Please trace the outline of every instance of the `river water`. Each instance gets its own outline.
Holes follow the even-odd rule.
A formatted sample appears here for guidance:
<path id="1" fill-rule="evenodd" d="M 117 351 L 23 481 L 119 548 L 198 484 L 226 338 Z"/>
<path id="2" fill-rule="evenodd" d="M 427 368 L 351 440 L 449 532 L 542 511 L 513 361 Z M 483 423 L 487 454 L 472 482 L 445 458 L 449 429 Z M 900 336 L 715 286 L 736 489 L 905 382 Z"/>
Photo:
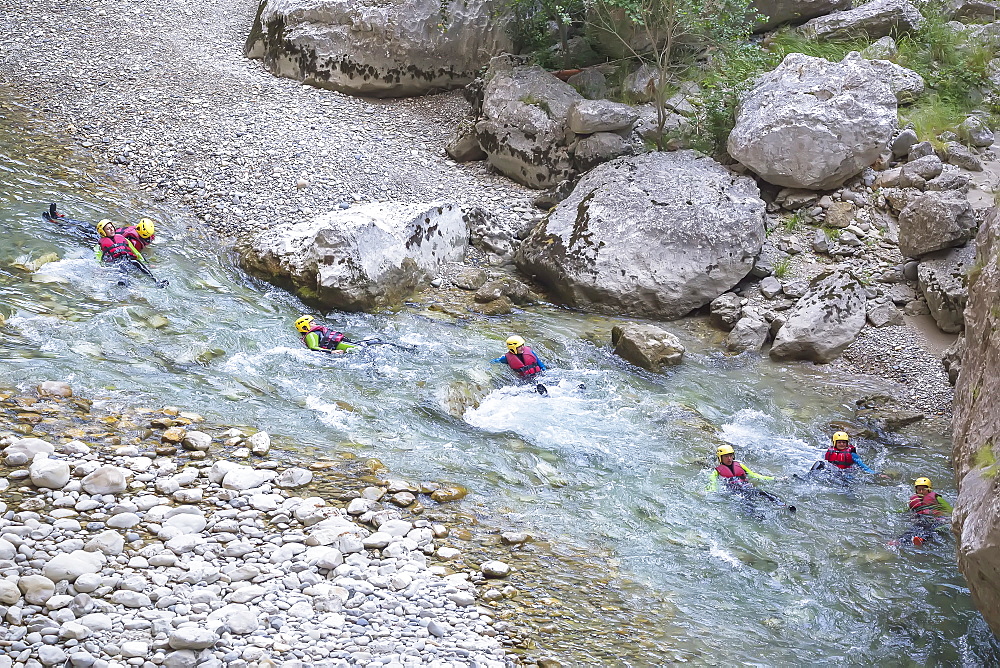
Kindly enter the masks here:
<path id="1" fill-rule="evenodd" d="M 385 314 L 330 314 L 330 320 L 354 338 L 378 337 L 417 348 L 414 352 L 382 345 L 339 359 L 303 350 L 290 324 L 304 309 L 295 297 L 242 273 L 232 250 L 184 214 L 152 203 L 139 188 L 114 182 L 85 160 L 57 147 L 22 108 L 0 106 L 0 316 L 0 387 L 28 388 L 45 379 L 64 380 L 98 405 L 176 405 L 220 423 L 255 426 L 285 436 L 303 452 L 378 458 L 398 477 L 460 482 L 473 490 L 465 502 L 503 524 L 527 530 L 576 555 L 547 563 L 562 601 L 550 601 L 553 624 L 540 643 L 568 665 L 660 665 L 677 661 L 716 665 L 998 665 L 1000 648 L 975 609 L 954 563 L 954 543 L 932 549 L 889 549 L 885 542 L 906 529 L 902 514 L 915 475 L 929 475 L 945 496 L 954 498 L 946 441 L 933 434 L 903 446 L 861 441 L 861 455 L 876 469 L 899 472 L 903 480 L 841 487 L 794 479 L 771 483 L 767 489 L 797 505 L 797 514 L 764 505 L 747 514 L 731 497 L 704 491 L 716 446 L 725 441 L 757 472 L 781 476 L 804 473 L 825 447 L 830 421 L 849 419 L 854 399 L 880 389 L 872 378 L 852 378 L 810 365 L 776 365 L 754 356 L 724 357 L 696 322 L 670 325 L 690 350 L 683 365 L 663 376 L 637 371 L 611 355 L 607 343 L 614 319 L 545 306 L 508 317 L 458 320 L 416 306 Z M 52 200 L 76 218 L 130 220 L 146 214 L 158 220 L 158 239 L 149 257 L 170 286 L 160 291 L 140 277 L 124 288 L 93 261 L 92 230 L 44 223 L 39 215 Z M 503 340 L 514 331 L 523 335 L 550 365 L 548 398 L 506 383 L 502 367 L 487 362 L 503 352 Z"/>

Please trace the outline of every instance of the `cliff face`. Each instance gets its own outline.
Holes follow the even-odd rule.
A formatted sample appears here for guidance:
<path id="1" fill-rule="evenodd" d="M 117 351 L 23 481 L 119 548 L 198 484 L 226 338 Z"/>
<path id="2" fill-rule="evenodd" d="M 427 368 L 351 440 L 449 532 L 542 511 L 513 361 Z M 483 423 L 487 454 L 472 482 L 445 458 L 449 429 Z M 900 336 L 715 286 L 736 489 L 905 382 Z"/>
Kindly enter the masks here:
<path id="1" fill-rule="evenodd" d="M 969 277 L 969 299 L 965 314 L 967 348 L 955 391 L 953 433 L 953 455 L 958 491 L 953 527 L 958 539 L 958 564 L 970 587 L 974 601 L 996 635 L 1000 635 L 1000 466 L 997 462 L 1000 426 L 1000 209 L 992 208 L 980 230 L 977 240 L 977 258 Z"/>

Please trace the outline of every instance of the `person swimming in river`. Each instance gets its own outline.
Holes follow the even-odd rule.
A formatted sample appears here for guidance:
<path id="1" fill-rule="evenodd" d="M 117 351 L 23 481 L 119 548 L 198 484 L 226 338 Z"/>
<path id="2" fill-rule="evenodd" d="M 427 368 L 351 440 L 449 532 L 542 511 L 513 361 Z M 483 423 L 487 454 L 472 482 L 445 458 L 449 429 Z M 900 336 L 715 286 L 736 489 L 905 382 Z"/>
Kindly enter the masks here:
<path id="1" fill-rule="evenodd" d="M 950 531 L 950 518 L 953 508 L 945 498 L 932 490 L 932 484 L 930 479 L 926 477 L 919 477 L 914 482 L 914 493 L 910 496 L 908 507 L 912 523 L 909 529 L 905 532 L 895 541 L 890 542 L 891 547 L 904 542 L 910 542 L 917 547 L 921 547 L 927 542 L 940 542 Z"/>
<path id="2" fill-rule="evenodd" d="M 302 343 L 311 350 L 335 354 L 341 354 L 356 347 L 343 333 L 335 331 L 325 326 L 317 324 L 312 316 L 304 315 L 295 320 L 294 327 L 302 336 Z"/>
<path id="3" fill-rule="evenodd" d="M 855 447 L 850 444 L 849 436 L 846 432 L 838 431 L 832 435 L 832 443 L 824 455 L 823 460 L 818 461 L 811 467 L 811 472 L 819 471 L 846 472 L 857 469 L 870 474 L 877 475 L 884 478 L 889 476 L 880 474 L 866 465 L 857 453 Z"/>
<path id="4" fill-rule="evenodd" d="M 520 379 L 532 379 L 547 370 L 546 364 L 526 345 L 524 338 L 517 335 L 512 335 L 505 341 L 508 352 L 503 356 L 491 360 L 491 363 L 500 363 L 507 364 Z"/>
<path id="5" fill-rule="evenodd" d="M 753 514 L 752 501 L 755 497 L 762 497 L 776 504 L 786 506 L 790 512 L 795 512 L 795 507 L 787 504 L 776 496 L 754 486 L 751 480 L 772 481 L 775 477 L 757 474 L 735 459 L 734 449 L 728 443 L 718 447 L 716 452 L 718 464 L 711 472 L 707 488 L 710 492 L 720 489 L 720 479 L 726 490 L 741 496 L 749 506 L 748 510 Z"/>
<path id="6" fill-rule="evenodd" d="M 96 227 L 100 239 L 95 249 L 95 257 L 100 264 L 117 266 L 122 274 L 118 285 L 128 285 L 127 273 L 131 268 L 147 275 L 156 282 L 157 287 L 164 287 L 170 283 L 165 280 L 160 281 L 156 279 L 147 265 L 147 261 L 129 240 L 118 231 L 112 221 L 108 219 L 102 219 Z"/>

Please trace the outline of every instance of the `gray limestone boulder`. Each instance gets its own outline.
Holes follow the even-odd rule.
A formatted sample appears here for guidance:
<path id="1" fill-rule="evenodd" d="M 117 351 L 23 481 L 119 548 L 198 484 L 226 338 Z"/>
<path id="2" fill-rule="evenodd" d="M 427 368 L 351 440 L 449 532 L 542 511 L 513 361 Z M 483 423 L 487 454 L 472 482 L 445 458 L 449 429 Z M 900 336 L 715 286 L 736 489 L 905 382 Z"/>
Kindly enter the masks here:
<path id="1" fill-rule="evenodd" d="M 481 119 L 476 124 L 477 139 L 491 165 L 506 176 L 529 187 L 541 189 L 555 185 L 573 173 L 569 149 L 571 134 L 568 124 L 569 110 L 584 99 L 573 87 L 538 66 L 523 67 L 511 65 L 509 59 L 495 58 L 486 77 Z"/>
<path id="2" fill-rule="evenodd" d="M 888 60 L 869 60 L 870 67 L 880 74 L 888 84 L 900 105 L 910 104 L 914 102 L 924 94 L 926 86 L 923 77 L 916 72 Z"/>
<path id="3" fill-rule="evenodd" d="M 856 338 L 866 321 L 866 291 L 859 279 L 850 272 L 838 271 L 818 276 L 813 282 L 809 290 L 796 304 L 788 314 L 786 322 L 778 332 L 770 351 L 772 359 L 784 360 L 797 359 L 824 363 L 832 361 L 844 351 Z"/>
<path id="4" fill-rule="evenodd" d="M 925 297 L 930 313 L 941 330 L 950 333 L 958 333 L 964 329 L 964 312 L 968 296 L 967 277 L 975 260 L 975 243 L 970 243 L 964 247 L 937 252 L 922 258 L 918 270 L 918 287 Z"/>
<path id="5" fill-rule="evenodd" d="M 873 300 L 868 300 L 866 307 L 867 319 L 870 324 L 875 327 L 881 327 L 895 325 L 902 325 L 904 321 L 902 312 L 896 306 L 891 299 L 885 298 L 881 298 Z"/>
<path id="6" fill-rule="evenodd" d="M 784 23 L 800 23 L 816 17 L 823 16 L 838 10 L 848 9 L 852 6 L 851 0 L 754 0 L 751 5 L 760 15 L 754 28 L 754 32 L 762 32 L 770 30 Z"/>
<path id="7" fill-rule="evenodd" d="M 962 361 L 966 348 L 966 339 L 964 333 L 958 336 L 952 345 L 947 348 L 942 354 L 942 363 L 947 374 L 950 384 L 954 386 L 957 382 L 962 366 Z"/>
<path id="8" fill-rule="evenodd" d="M 727 331 L 731 331 L 740 318 L 742 313 L 743 304 L 746 300 L 735 293 L 731 292 L 726 292 L 710 302 L 710 318 L 713 325 L 722 330 Z"/>
<path id="9" fill-rule="evenodd" d="M 978 21 L 993 22 L 1000 20 L 1000 4 L 986 0 L 950 0 L 946 5 L 946 9 L 949 17 L 954 20 Z"/>
<path id="10" fill-rule="evenodd" d="M 685 349 L 677 337 L 673 334 L 657 326 L 631 323 L 617 326 L 612 329 L 611 341 L 615 354 L 635 365 L 658 373 L 665 366 L 673 366 L 681 363 Z"/>
<path id="11" fill-rule="evenodd" d="M 927 181 L 925 189 L 929 191 L 942 191 L 953 190 L 958 191 L 964 194 L 968 194 L 971 183 L 971 178 L 968 173 L 952 165 L 944 165 L 941 174 Z"/>
<path id="12" fill-rule="evenodd" d="M 969 116 L 959 125 L 958 132 L 960 139 L 965 143 L 972 146 L 981 148 L 991 146 L 994 142 L 995 138 L 994 133 L 983 118 L 976 116 Z"/>
<path id="13" fill-rule="evenodd" d="M 576 144 L 573 154 L 574 166 L 581 172 L 586 172 L 597 165 L 627 154 L 631 153 L 631 148 L 624 138 L 612 132 L 599 132 L 581 138 Z"/>
<path id="14" fill-rule="evenodd" d="M 874 40 L 889 35 L 902 35 L 917 30 L 922 26 L 924 19 L 919 10 L 907 0 L 872 0 L 853 9 L 836 12 L 809 21 L 800 28 L 802 33 L 812 37 L 824 39 L 848 39 L 861 37 Z"/>
<path id="15" fill-rule="evenodd" d="M 726 349 L 731 352 L 759 351 L 767 341 L 770 333 L 770 324 L 759 318 L 751 316 L 741 317 L 727 337 L 725 344 Z"/>
<path id="16" fill-rule="evenodd" d="M 895 59 L 898 54 L 898 46 L 895 40 L 890 36 L 885 36 L 880 38 L 861 51 L 861 55 L 870 60 L 890 60 Z"/>
<path id="17" fill-rule="evenodd" d="M 588 134 L 600 132 L 628 132 L 639 117 L 639 113 L 631 106 L 606 100 L 583 100 L 572 105 L 569 110 L 567 119 L 569 129 L 573 132 L 579 134 Z"/>
<path id="18" fill-rule="evenodd" d="M 475 130 L 475 122 L 467 118 L 460 121 L 453 132 L 452 137 L 446 145 L 445 150 L 449 157 L 458 162 L 466 162 L 486 159 L 486 154 L 479 145 Z"/>
<path id="19" fill-rule="evenodd" d="M 651 102 L 655 96 L 655 92 L 660 80 L 660 74 L 657 68 L 650 64 L 642 63 L 638 69 L 625 77 L 622 86 L 622 94 L 631 101 L 638 103 Z"/>
<path id="20" fill-rule="evenodd" d="M 329 308 L 358 311 L 399 303 L 425 282 L 429 282 L 442 264 L 462 260 L 468 243 L 469 226 L 482 215 L 478 210 L 465 210 L 453 204 L 439 202 L 419 204 L 384 203 L 362 205 L 321 215 L 309 220 L 275 226 L 258 236 L 243 256 L 243 262 L 247 269 L 273 281 L 294 286 L 302 294 Z"/>
<path id="21" fill-rule="evenodd" d="M 838 64 L 797 53 L 788 54 L 779 67 L 759 79 L 757 85 L 741 99 L 736 116 L 736 124 L 728 139 L 728 150 L 731 156 L 771 183 L 788 187 L 821 190 L 835 189 L 876 160 L 897 127 L 897 100 L 884 75 L 853 51 Z"/>
<path id="22" fill-rule="evenodd" d="M 602 100 L 606 98 L 608 94 L 608 83 L 606 77 L 599 68 L 585 68 L 579 73 L 569 77 L 566 81 L 585 97 L 592 100 Z"/>
<path id="23" fill-rule="evenodd" d="M 961 143 L 952 141 L 945 144 L 944 151 L 947 162 L 960 168 L 970 171 L 982 172 L 984 168 L 981 159 L 967 147 Z"/>
<path id="24" fill-rule="evenodd" d="M 900 157 L 907 156 L 912 148 L 919 142 L 916 132 L 911 128 L 906 128 L 899 133 L 892 141 L 890 145 L 890 149 L 894 157 Z"/>
<path id="25" fill-rule="evenodd" d="M 903 256 L 917 258 L 932 252 L 961 245 L 972 237 L 976 223 L 973 207 L 961 193 L 954 191 L 932 192 L 923 193 L 912 199 L 898 215 L 899 241 L 899 249 Z"/>
<path id="26" fill-rule="evenodd" d="M 557 206 L 525 239 L 514 258 L 520 270 L 548 287 L 553 296 L 567 304 L 584 309 L 672 319 L 707 304 L 736 285 L 751 269 L 764 241 L 765 205 L 752 178 L 733 174 L 711 159 L 689 150 L 671 153 L 652 153 L 619 159 L 601 165 L 581 178 L 571 195 Z"/>
<path id="27" fill-rule="evenodd" d="M 497 0 L 409 0 L 387 3 L 376 0 L 261 0 L 244 52 L 247 57 L 262 59 L 266 68 L 276 75 L 295 79 L 315 86 L 357 95 L 388 97 L 415 95 L 464 86 L 472 80 L 494 55 L 511 49 L 506 14 Z"/>

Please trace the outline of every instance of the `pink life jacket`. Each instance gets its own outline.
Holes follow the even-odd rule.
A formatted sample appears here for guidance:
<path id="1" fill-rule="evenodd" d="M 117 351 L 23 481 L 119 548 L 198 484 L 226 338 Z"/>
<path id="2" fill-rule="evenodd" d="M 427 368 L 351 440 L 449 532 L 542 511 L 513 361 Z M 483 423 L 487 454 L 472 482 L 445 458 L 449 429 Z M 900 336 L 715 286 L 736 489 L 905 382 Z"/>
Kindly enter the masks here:
<path id="1" fill-rule="evenodd" d="M 116 233 L 111 237 L 101 237 L 99 243 L 102 253 L 102 259 L 106 262 L 129 258 L 136 258 L 133 252 L 129 247 L 128 240 L 120 234 Z"/>
<path id="2" fill-rule="evenodd" d="M 506 360 L 510 368 L 521 377 L 526 377 L 538 373 L 541 369 L 536 358 L 528 346 L 524 346 L 520 356 L 512 352 L 506 353 Z"/>
<path id="3" fill-rule="evenodd" d="M 838 450 L 831 446 L 824 455 L 824 459 L 841 469 L 847 469 L 854 466 L 853 455 L 856 449 L 853 445 L 844 450 Z"/>
<path id="4" fill-rule="evenodd" d="M 310 328 L 310 333 L 317 332 L 319 335 L 319 347 L 326 350 L 334 350 L 339 343 L 345 338 L 345 334 L 334 331 L 324 326 L 317 325 Z M 303 335 L 303 343 L 305 343 L 305 335 Z"/>
<path id="5" fill-rule="evenodd" d="M 738 461 L 734 460 L 731 467 L 720 463 L 715 469 L 719 474 L 719 476 L 728 479 L 733 478 L 745 481 L 747 478 L 747 474 L 745 470 Z"/>
<path id="6" fill-rule="evenodd" d="M 923 515 L 941 516 L 941 512 L 938 502 L 938 496 L 936 492 L 930 491 L 923 495 L 914 494 L 910 497 L 909 504 L 909 508 L 918 514 Z"/>

